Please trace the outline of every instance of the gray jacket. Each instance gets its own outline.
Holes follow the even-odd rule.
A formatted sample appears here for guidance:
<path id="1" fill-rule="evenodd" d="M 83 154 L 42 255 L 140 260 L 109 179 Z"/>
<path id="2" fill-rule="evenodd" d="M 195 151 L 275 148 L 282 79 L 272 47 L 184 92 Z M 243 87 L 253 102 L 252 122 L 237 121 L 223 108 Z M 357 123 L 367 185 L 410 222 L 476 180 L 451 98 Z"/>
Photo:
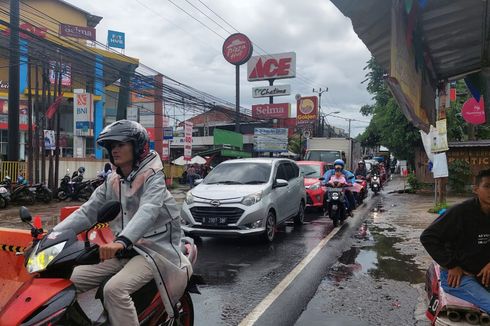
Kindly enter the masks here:
<path id="1" fill-rule="evenodd" d="M 152 267 L 155 280 L 169 316 L 173 317 L 173 307 L 184 293 L 188 280 L 192 274 L 192 267 L 190 262 L 182 253 L 180 249 L 181 232 L 180 213 L 175 200 L 166 187 L 161 160 L 156 153 L 152 152 L 149 156 L 142 161 L 137 169 L 124 179 L 117 173 L 111 173 L 106 181 L 96 189 L 88 201 L 63 221 L 54 227 L 55 232 L 65 229 L 72 229 L 77 233 L 85 230 L 96 223 L 97 211 L 104 203 L 110 200 L 117 200 L 121 202 L 122 210 L 118 217 L 110 222 L 110 227 L 116 236 L 123 236 L 132 242 L 136 251 L 147 259 Z"/>

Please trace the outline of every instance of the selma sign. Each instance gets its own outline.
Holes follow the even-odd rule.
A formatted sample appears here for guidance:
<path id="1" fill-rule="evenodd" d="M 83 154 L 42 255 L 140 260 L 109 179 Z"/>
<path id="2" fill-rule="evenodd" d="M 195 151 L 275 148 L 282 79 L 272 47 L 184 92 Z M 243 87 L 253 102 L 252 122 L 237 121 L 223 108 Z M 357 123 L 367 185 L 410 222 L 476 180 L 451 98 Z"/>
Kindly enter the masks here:
<path id="1" fill-rule="evenodd" d="M 253 98 L 267 97 L 276 96 L 282 96 L 289 95 L 291 94 L 291 90 L 290 85 L 279 85 L 275 86 L 253 87 L 252 92 Z"/>
<path id="2" fill-rule="evenodd" d="M 248 77 L 248 81 L 266 80 L 273 79 L 294 78 L 296 70 L 296 56 L 295 52 L 287 52 L 289 53 L 272 54 L 274 55 L 255 56 L 251 57 L 247 63 Z"/>
<path id="3" fill-rule="evenodd" d="M 273 104 L 266 104 L 252 105 L 252 117 L 262 119 L 275 119 L 273 118 L 279 119 L 288 118 L 290 115 L 290 103 L 275 103 Z"/>

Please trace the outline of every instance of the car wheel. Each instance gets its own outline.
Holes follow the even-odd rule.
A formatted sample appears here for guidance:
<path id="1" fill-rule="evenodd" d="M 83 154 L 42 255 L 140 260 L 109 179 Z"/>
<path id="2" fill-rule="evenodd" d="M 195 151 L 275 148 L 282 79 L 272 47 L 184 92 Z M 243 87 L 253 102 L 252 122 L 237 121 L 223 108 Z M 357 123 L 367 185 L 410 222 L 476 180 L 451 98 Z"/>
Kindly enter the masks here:
<path id="1" fill-rule="evenodd" d="M 263 240 L 268 243 L 273 242 L 276 232 L 276 218 L 274 213 L 271 209 L 268 213 L 266 220 L 265 227 L 265 231 L 263 235 Z"/>
<path id="2" fill-rule="evenodd" d="M 298 225 L 300 225 L 304 223 L 305 211 L 305 205 L 303 201 L 301 201 L 300 204 L 298 213 L 294 218 L 294 223 Z"/>

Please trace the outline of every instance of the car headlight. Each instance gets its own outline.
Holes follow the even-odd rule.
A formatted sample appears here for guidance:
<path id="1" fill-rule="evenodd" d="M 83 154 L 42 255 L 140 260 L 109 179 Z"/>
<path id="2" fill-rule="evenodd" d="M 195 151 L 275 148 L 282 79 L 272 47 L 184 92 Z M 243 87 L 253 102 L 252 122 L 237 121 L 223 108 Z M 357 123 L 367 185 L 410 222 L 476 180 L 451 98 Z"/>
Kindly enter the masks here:
<path id="1" fill-rule="evenodd" d="M 318 183 L 315 183 L 309 186 L 307 189 L 314 190 L 316 190 L 320 188 L 321 187 L 321 183 L 320 182 L 316 182 Z"/>
<path id="2" fill-rule="evenodd" d="M 332 192 L 332 196 L 331 194 L 333 200 L 338 200 L 339 198 L 339 193 L 335 192 L 333 194 Z"/>
<path id="3" fill-rule="evenodd" d="M 243 197 L 243 198 L 241 202 L 243 205 L 250 206 L 260 201 L 262 197 L 262 191 L 255 193 Z"/>
<path id="4" fill-rule="evenodd" d="M 190 205 L 191 204 L 194 202 L 194 198 L 190 190 L 189 192 L 187 192 L 185 200 L 186 204 Z"/>
<path id="5" fill-rule="evenodd" d="M 45 270 L 51 261 L 61 252 L 65 245 L 67 241 L 59 243 L 48 248 L 36 254 L 37 246 L 32 252 L 30 256 L 26 265 L 27 271 L 31 273 L 39 272 Z"/>

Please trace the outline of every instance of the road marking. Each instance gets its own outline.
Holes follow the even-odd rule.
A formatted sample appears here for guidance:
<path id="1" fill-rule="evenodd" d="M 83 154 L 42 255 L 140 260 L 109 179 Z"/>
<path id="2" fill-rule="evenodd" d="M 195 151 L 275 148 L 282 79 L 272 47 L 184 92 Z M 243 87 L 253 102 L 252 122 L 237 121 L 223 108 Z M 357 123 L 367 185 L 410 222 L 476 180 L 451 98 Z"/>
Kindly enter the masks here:
<path id="1" fill-rule="evenodd" d="M 240 322 L 239 326 L 252 326 L 261 316 L 297 277 L 309 263 L 318 253 L 339 231 L 342 227 L 338 228 L 334 228 L 328 235 L 328 236 L 321 240 L 317 246 L 283 279 L 251 312 Z"/>

